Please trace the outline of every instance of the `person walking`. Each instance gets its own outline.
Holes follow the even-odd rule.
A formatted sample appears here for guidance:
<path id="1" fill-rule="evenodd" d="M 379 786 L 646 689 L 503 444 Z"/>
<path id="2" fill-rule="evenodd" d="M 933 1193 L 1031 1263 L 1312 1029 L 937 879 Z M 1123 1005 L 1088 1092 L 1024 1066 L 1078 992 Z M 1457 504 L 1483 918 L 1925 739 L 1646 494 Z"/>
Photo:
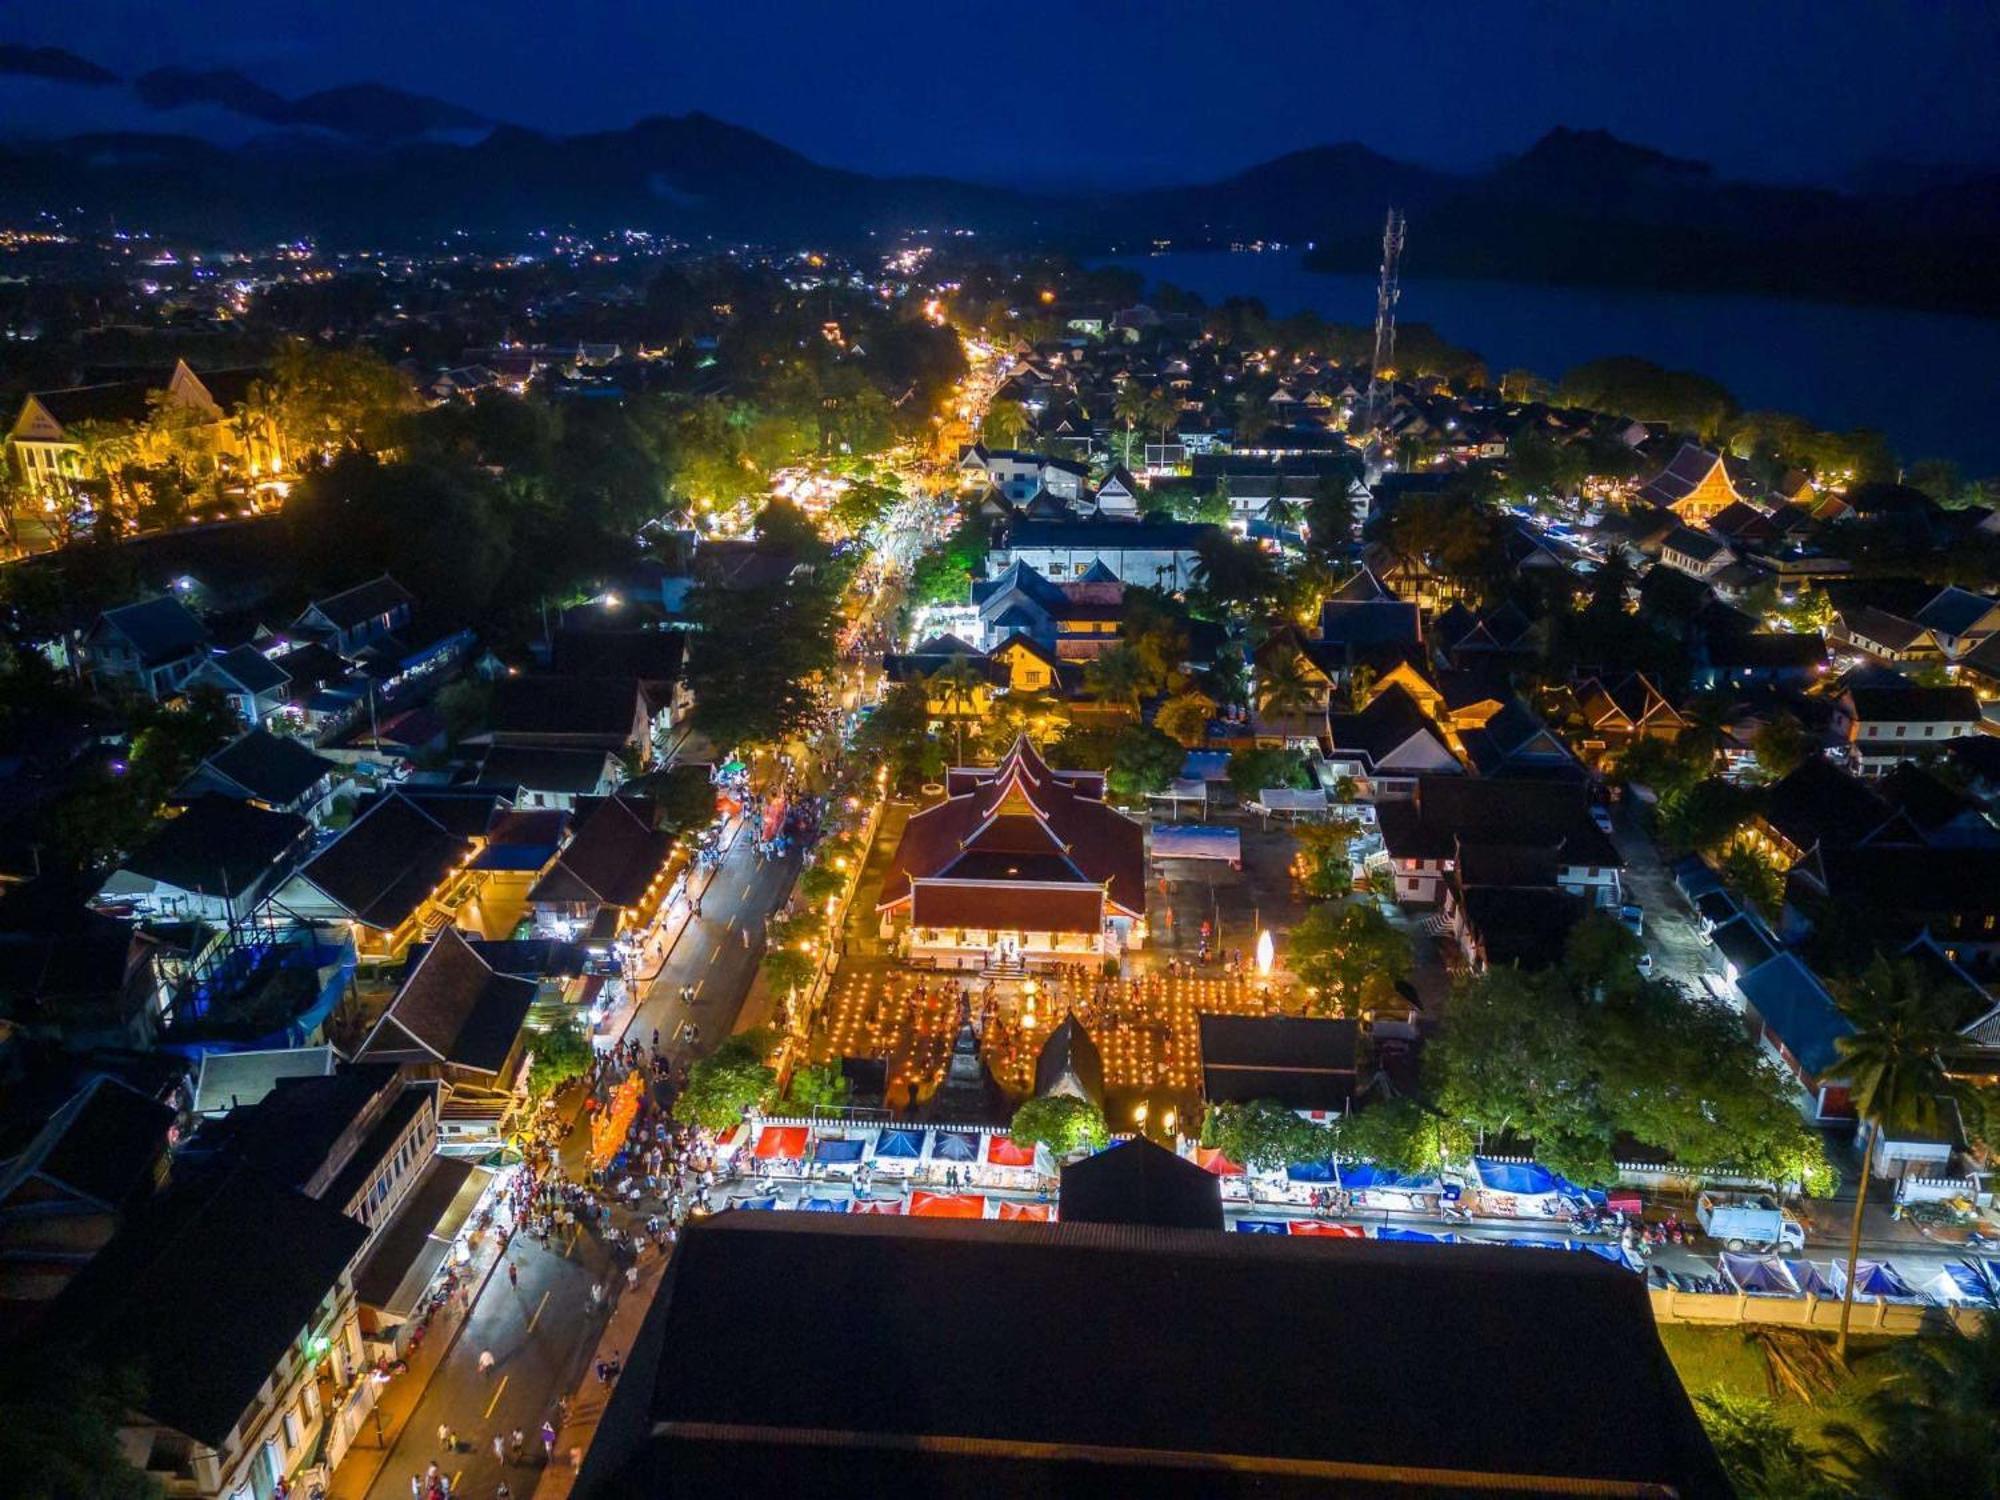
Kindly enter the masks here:
<path id="1" fill-rule="evenodd" d="M 493 1435 L 491 1444 L 496 1464 L 505 1464 L 505 1440 L 503 1435 L 497 1432 Z"/>
<path id="2" fill-rule="evenodd" d="M 556 1438 L 556 1430 L 552 1423 L 545 1420 L 540 1433 L 544 1445 L 545 1455 L 545 1463 L 552 1462 L 554 1446 Z"/>
<path id="3" fill-rule="evenodd" d="M 518 1289 L 519 1274 L 517 1262 L 508 1261 L 508 1275 L 511 1287 Z"/>
<path id="4" fill-rule="evenodd" d="M 422 1476 L 413 1473 L 410 1482 L 413 1500 L 422 1500 L 423 1491 Z"/>
<path id="5" fill-rule="evenodd" d="M 495 1363 L 495 1357 L 490 1349 L 482 1349 L 478 1357 L 477 1363 L 479 1372 L 482 1377 L 491 1376 Z"/>
<path id="6" fill-rule="evenodd" d="M 448 1450 L 450 1446 L 449 1440 L 450 1430 L 447 1424 L 441 1422 L 437 1429 L 437 1440 L 439 1447 Z"/>

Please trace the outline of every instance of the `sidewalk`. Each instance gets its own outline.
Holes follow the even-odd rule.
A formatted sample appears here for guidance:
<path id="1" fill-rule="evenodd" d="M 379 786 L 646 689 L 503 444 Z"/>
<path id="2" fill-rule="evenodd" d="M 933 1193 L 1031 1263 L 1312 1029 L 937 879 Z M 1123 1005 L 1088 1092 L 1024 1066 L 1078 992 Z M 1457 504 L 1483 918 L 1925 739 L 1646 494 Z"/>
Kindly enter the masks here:
<path id="1" fill-rule="evenodd" d="M 599 1385 L 595 1376 L 595 1364 L 616 1354 L 628 1362 L 669 1261 L 671 1252 L 649 1258 L 642 1269 L 636 1286 L 620 1294 L 611 1317 L 569 1399 L 569 1416 L 557 1438 L 555 1461 L 543 1468 L 532 1494 L 533 1500 L 567 1500 L 576 1481 L 577 1469 L 569 1457 L 573 1449 L 587 1454 L 614 1386 Z"/>
<path id="2" fill-rule="evenodd" d="M 407 1360 L 407 1369 L 380 1389 L 373 1420 L 357 1436 L 340 1466 L 330 1475 L 326 1500 L 360 1500 L 375 1484 L 389 1455 L 401 1437 L 408 1420 L 424 1396 L 438 1367 L 444 1362 L 503 1255 L 498 1234 L 490 1231 L 482 1233 L 470 1267 L 470 1297 L 454 1297 L 434 1316 L 421 1344 Z M 380 1443 L 369 1442 L 365 1435 L 378 1429 L 382 1435 Z"/>

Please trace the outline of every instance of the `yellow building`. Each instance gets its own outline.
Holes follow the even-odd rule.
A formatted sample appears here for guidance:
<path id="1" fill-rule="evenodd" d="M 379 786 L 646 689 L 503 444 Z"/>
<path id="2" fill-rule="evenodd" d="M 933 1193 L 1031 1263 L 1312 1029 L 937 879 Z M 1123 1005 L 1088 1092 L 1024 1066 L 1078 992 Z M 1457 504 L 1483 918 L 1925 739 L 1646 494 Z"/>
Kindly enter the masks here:
<path id="1" fill-rule="evenodd" d="M 1683 444 L 1671 462 L 1658 474 L 1639 487 L 1636 497 L 1669 510 L 1689 526 L 1703 525 L 1742 498 L 1730 478 L 1724 457 L 1690 444 Z"/>

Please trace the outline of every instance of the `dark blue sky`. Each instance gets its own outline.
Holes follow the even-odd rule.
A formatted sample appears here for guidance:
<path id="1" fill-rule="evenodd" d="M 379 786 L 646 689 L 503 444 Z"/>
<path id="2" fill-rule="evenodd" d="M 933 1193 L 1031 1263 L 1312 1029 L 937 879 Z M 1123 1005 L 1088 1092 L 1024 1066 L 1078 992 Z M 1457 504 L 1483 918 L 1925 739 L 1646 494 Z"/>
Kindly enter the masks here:
<path id="1" fill-rule="evenodd" d="M 560 131 L 621 125 L 644 114 L 700 109 L 759 130 L 824 161 L 861 168 L 1054 181 L 1162 181 L 1219 174 L 1303 145 L 1356 138 L 1394 155 L 1464 167 L 1522 147 L 1553 124 L 1594 125 L 1749 177 L 1830 178 L 1869 161 L 2000 162 L 2000 4 L 1992 0 L 1455 0 L 1280 0 L 1039 3 L 1035 0 L 67 0 L 14 9 L 0 36 L 69 48 L 125 73 L 165 64 L 238 67 L 284 93 L 367 79 L 437 94 L 517 122 Z"/>

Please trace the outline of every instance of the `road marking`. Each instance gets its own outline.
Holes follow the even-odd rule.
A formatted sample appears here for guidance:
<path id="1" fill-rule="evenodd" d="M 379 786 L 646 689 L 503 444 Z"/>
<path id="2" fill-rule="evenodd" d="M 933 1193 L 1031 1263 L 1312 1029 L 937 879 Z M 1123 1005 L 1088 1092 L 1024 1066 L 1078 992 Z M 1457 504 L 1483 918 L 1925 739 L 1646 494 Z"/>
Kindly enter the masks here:
<path id="1" fill-rule="evenodd" d="M 532 1331 L 551 1295 L 551 1290 L 545 1290 L 533 1313 L 526 1324 L 526 1330 Z"/>
<path id="2" fill-rule="evenodd" d="M 712 951 L 709 963 L 711 968 L 718 959 L 719 960 L 721 949 L 718 947 Z"/>
<path id="3" fill-rule="evenodd" d="M 490 1420 L 494 1409 L 502 1395 L 510 1377 L 503 1374 L 483 1414 L 483 1420 Z"/>
<path id="4" fill-rule="evenodd" d="M 450 1480 L 449 1487 L 450 1491 L 455 1494 L 460 1492 L 460 1482 L 463 1470 L 453 1472 Z"/>

